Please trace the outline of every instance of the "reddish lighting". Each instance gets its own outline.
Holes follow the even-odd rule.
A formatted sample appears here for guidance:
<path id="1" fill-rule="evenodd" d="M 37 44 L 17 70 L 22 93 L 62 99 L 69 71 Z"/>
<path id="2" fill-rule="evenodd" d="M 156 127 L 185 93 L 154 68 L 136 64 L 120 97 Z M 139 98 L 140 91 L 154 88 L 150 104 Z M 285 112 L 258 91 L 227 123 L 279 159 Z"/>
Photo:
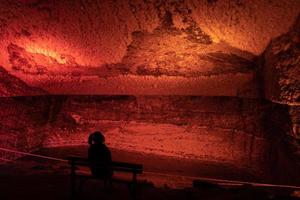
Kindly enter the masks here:
<path id="1" fill-rule="evenodd" d="M 36 54 L 40 54 L 51 58 L 55 60 L 60 64 L 65 64 L 67 63 L 67 59 L 62 55 L 61 55 L 55 51 L 43 48 L 32 46 L 28 46 L 25 48 L 27 52 Z"/>

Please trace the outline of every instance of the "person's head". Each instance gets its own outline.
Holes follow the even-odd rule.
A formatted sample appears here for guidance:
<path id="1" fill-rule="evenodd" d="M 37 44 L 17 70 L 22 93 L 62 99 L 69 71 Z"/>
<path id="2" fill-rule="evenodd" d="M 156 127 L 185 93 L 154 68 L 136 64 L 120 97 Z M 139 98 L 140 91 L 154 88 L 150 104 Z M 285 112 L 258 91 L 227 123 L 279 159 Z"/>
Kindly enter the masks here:
<path id="1" fill-rule="evenodd" d="M 100 131 L 96 131 L 90 135 L 89 138 L 89 144 L 100 144 L 105 142 L 105 138 L 101 132 Z"/>

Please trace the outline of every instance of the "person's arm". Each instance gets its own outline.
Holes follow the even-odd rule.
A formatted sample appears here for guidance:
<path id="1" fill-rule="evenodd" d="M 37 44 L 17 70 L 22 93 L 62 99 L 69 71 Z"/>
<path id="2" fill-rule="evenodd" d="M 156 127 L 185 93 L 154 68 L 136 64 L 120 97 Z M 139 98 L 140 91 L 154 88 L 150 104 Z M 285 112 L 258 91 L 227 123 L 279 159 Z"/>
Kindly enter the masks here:
<path id="1" fill-rule="evenodd" d="M 93 158 L 92 154 L 92 150 L 91 145 L 88 149 L 88 159 L 90 162 Z"/>

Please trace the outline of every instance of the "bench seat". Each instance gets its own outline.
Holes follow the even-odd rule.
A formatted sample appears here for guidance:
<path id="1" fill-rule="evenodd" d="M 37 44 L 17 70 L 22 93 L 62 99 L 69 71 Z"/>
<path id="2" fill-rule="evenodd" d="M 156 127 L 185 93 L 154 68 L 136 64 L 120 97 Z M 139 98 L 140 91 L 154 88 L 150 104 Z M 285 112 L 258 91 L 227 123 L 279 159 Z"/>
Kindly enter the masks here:
<path id="1" fill-rule="evenodd" d="M 82 173 L 77 173 L 80 167 L 83 167 L 90 168 L 91 164 L 89 160 L 87 158 L 81 157 L 72 156 L 67 158 L 69 163 L 71 167 L 71 196 L 75 198 L 76 190 L 76 180 L 78 179 L 82 181 L 85 181 L 89 179 L 94 179 L 103 180 L 103 179 L 96 177 L 92 176 L 92 174 Z M 136 195 L 137 176 L 138 174 L 142 174 L 143 172 L 143 165 L 139 164 L 130 163 L 124 162 L 113 161 L 110 166 L 113 171 L 118 172 L 127 173 L 131 173 L 132 175 L 131 186 L 131 193 L 134 200 Z M 93 163 L 94 166 L 100 167 L 104 167 L 104 163 Z M 110 181 L 117 182 L 124 182 L 123 180 L 112 178 L 112 180 Z M 80 186 L 81 188 L 82 183 L 81 181 Z"/>

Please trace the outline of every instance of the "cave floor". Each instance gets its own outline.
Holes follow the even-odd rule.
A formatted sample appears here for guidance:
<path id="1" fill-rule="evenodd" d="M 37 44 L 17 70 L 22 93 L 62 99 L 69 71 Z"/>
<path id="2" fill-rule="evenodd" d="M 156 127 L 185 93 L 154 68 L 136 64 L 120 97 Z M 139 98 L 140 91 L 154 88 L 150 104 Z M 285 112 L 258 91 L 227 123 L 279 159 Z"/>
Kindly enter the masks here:
<path id="1" fill-rule="evenodd" d="M 129 162 L 140 163 L 144 165 L 144 174 L 138 177 L 141 183 L 138 189 L 137 198 L 140 199 L 238 199 L 270 199 L 270 190 L 266 190 L 261 188 L 227 188 L 229 187 L 216 188 L 205 187 L 201 189 L 192 187 L 192 181 L 198 177 L 217 178 L 234 180 L 253 181 L 261 181 L 255 175 L 244 170 L 235 168 L 229 165 L 221 165 L 216 163 L 199 161 L 147 154 L 132 152 L 128 152 L 112 149 L 113 160 Z M 67 199 L 70 197 L 69 170 L 67 163 L 25 156 L 13 162 L 0 165 L 0 199 L 9 199 L 13 200 L 20 199 Z M 84 186 L 83 192 L 78 195 L 78 199 L 131 199 L 129 192 L 126 184 L 116 183 L 113 186 L 113 192 L 109 194 L 105 193 L 103 189 L 103 185 L 100 181 L 90 180 Z M 46 148 L 36 152 L 37 154 L 60 158 L 65 158 L 70 155 L 85 156 L 87 151 L 87 146 L 71 146 L 65 147 Z M 283 194 L 287 194 L 291 192 L 285 190 Z"/>

